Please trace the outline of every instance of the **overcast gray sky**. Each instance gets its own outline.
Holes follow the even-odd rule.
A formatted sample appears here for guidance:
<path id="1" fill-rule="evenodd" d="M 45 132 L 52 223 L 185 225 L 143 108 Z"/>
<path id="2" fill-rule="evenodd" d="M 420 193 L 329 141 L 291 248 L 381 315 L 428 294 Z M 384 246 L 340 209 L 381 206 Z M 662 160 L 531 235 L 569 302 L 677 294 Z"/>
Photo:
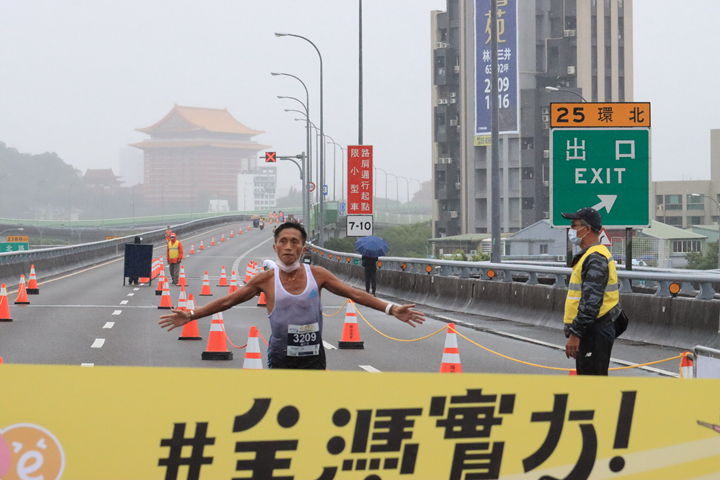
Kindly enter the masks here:
<path id="1" fill-rule="evenodd" d="M 293 102 L 276 100 L 276 95 L 305 96 L 301 86 L 292 79 L 269 76 L 271 71 L 289 72 L 303 78 L 310 88 L 315 120 L 318 110 L 318 59 L 312 47 L 299 39 L 274 37 L 275 30 L 309 36 L 323 52 L 326 133 L 343 145 L 357 142 L 357 4 L 356 0 L 117 1 L 113 0 L 34 1 L 0 0 L 0 140 L 26 153 L 54 151 L 79 169 L 117 167 L 119 148 L 146 137 L 133 129 L 148 126 L 163 117 L 175 104 L 227 108 L 242 124 L 268 132 L 255 140 L 272 146 L 281 154 L 294 154 L 304 149 L 304 127 L 282 108 L 296 108 Z M 709 129 L 719 128 L 720 28 L 720 0 L 702 0 L 634 0 L 635 100 L 652 102 L 654 179 L 709 178 Z M 374 145 L 376 163 L 392 173 L 427 181 L 431 175 L 430 34 L 430 10 L 445 8 L 445 0 L 364 0 L 365 143 Z M 281 195 L 297 180 L 294 165 L 279 163 Z"/>

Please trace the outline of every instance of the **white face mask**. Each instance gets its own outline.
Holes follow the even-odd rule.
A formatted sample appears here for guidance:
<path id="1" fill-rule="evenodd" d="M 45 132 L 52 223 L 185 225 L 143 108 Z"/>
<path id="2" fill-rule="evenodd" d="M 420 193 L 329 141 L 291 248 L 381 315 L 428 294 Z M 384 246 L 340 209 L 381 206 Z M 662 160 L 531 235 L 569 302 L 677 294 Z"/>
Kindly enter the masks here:
<path id="1" fill-rule="evenodd" d="M 293 263 L 289 265 L 285 264 L 280 258 L 276 263 L 277 267 L 281 270 L 286 273 L 289 273 L 299 268 L 300 268 L 300 263 L 299 259 L 297 260 Z"/>
<path id="2" fill-rule="evenodd" d="M 582 241 L 585 235 L 583 235 L 583 237 L 578 237 L 577 234 L 577 230 L 570 228 L 568 231 L 568 235 L 569 241 L 573 244 L 577 246 L 580 246 Z M 583 228 L 585 227 L 580 227 Z"/>

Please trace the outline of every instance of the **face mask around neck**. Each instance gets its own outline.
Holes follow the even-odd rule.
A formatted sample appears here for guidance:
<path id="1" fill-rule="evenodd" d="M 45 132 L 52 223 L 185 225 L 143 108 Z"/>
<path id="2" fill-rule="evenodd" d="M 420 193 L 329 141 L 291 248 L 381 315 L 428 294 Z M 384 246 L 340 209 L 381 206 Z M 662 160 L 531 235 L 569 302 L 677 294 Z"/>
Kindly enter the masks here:
<path id="1" fill-rule="evenodd" d="M 281 270 L 286 273 L 289 273 L 294 271 L 300 268 L 300 263 L 299 259 L 297 260 L 293 263 L 289 265 L 285 264 L 282 260 L 278 259 L 276 263 L 277 267 Z"/>

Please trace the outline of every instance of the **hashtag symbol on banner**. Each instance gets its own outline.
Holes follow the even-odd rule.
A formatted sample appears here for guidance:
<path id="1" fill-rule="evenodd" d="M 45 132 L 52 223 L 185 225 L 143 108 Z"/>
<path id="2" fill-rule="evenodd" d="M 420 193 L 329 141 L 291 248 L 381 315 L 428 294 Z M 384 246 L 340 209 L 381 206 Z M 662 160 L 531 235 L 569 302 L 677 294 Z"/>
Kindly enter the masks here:
<path id="1" fill-rule="evenodd" d="M 188 466 L 187 480 L 199 480 L 200 472 L 202 465 L 208 465 L 213 463 L 213 457 L 204 457 L 204 448 L 208 445 L 214 445 L 215 441 L 215 437 L 207 437 L 208 422 L 203 423 L 196 423 L 195 436 L 190 438 L 185 437 L 186 423 L 175 423 L 172 438 L 161 439 L 161 447 L 169 447 L 170 449 L 168 457 L 159 459 L 158 465 L 167 467 L 165 480 L 178 480 L 179 466 Z M 192 447 L 190 457 L 182 457 L 182 451 L 184 446 L 188 446 Z"/>

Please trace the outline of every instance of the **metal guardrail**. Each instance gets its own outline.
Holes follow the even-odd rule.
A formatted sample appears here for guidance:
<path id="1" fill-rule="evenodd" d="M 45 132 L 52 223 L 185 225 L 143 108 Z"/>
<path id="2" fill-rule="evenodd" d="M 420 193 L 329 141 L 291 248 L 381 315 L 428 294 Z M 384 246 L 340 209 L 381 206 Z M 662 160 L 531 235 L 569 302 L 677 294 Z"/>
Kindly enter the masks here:
<path id="1" fill-rule="evenodd" d="M 567 288 L 567 282 L 572 272 L 572 268 L 513 263 L 474 262 L 394 257 L 379 257 L 379 268 L 383 270 L 400 271 L 410 273 L 449 276 L 457 276 L 463 278 L 479 278 L 485 280 L 497 280 L 505 282 L 519 281 L 530 285 L 539 284 L 539 278 L 554 279 L 552 286 L 556 288 Z M 643 285 L 648 288 L 656 288 L 654 295 L 660 297 L 670 297 L 680 294 L 702 300 L 713 300 L 715 295 L 713 284 L 720 284 L 720 273 L 700 273 L 686 270 L 673 272 L 641 271 L 626 271 L 618 269 L 617 273 L 620 286 L 619 293 L 633 293 L 632 285 Z M 361 255 L 334 251 L 321 248 L 313 244 L 308 244 L 314 253 L 333 260 L 351 262 L 356 259 L 360 259 Z M 698 284 L 697 291 L 693 284 Z"/>

